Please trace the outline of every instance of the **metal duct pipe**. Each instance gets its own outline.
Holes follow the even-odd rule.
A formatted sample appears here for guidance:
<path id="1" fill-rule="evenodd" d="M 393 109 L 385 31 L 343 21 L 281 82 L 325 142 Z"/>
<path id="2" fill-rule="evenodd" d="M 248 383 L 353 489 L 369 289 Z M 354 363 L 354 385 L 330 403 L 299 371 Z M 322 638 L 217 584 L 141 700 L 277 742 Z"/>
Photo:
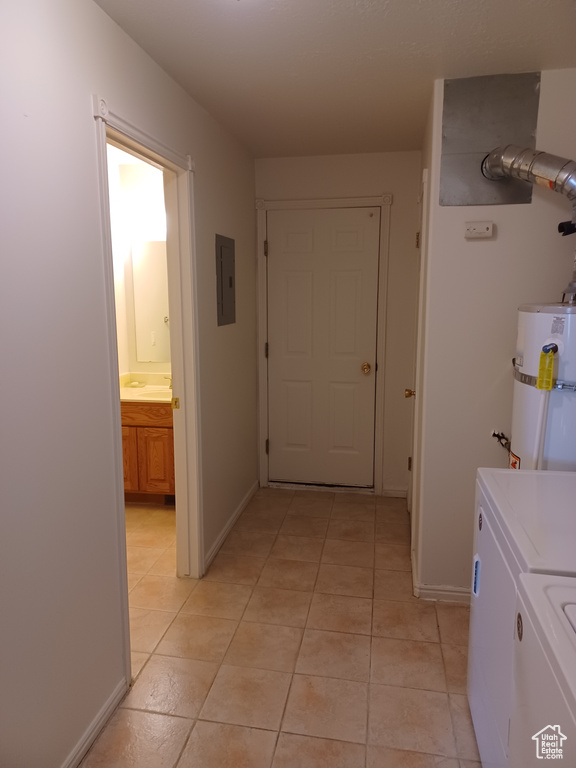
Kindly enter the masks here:
<path id="1" fill-rule="evenodd" d="M 508 177 L 516 178 L 543 186 L 566 196 L 572 202 L 573 208 L 572 222 L 562 222 L 557 229 L 564 235 L 576 233 L 576 162 L 547 153 L 528 148 L 524 148 L 513 145 L 496 148 L 485 157 L 481 166 L 483 175 L 490 180 L 495 181 Z M 571 303 L 576 302 L 576 256 L 575 259 L 572 278 L 564 292 L 564 297 Z"/>
<path id="2" fill-rule="evenodd" d="M 528 148 L 523 148 L 511 145 L 494 149 L 484 160 L 482 164 L 482 173 L 488 180 L 497 180 L 510 176 L 543 186 L 565 195 L 576 205 L 576 162 L 547 153 Z"/>

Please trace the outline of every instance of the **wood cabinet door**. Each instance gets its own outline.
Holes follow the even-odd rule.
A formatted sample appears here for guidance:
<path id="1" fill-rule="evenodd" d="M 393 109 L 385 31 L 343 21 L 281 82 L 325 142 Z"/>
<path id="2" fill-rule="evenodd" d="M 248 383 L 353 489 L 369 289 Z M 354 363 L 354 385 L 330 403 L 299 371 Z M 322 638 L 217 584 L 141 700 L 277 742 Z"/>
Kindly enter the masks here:
<path id="1" fill-rule="evenodd" d="M 174 493 L 174 459 L 173 430 L 169 428 L 140 427 L 137 429 L 139 478 L 139 490 L 168 494 Z"/>
<path id="2" fill-rule="evenodd" d="M 122 433 L 123 457 L 124 487 L 125 491 L 139 491 L 138 457 L 138 449 L 137 428 L 122 426 Z"/>

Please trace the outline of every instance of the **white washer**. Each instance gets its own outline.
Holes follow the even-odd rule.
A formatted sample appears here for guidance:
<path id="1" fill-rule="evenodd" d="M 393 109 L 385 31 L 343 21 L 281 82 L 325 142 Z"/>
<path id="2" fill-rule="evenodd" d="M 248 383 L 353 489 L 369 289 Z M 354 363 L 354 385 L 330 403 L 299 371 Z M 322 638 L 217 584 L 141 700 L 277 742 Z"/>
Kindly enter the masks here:
<path id="1" fill-rule="evenodd" d="M 515 683 L 515 699 L 510 723 L 509 768 L 535 768 L 551 761 L 566 768 L 576 766 L 576 579 L 538 574 L 521 574 L 517 602 L 517 624 L 514 659 Z"/>
<path id="2" fill-rule="evenodd" d="M 474 574 L 472 586 L 468 672 L 468 696 L 483 768 L 508 768 L 508 729 L 513 700 L 514 682 L 513 676 L 516 593 L 520 573 L 532 572 L 576 576 L 576 472 L 525 471 L 490 469 L 478 469 L 474 546 Z"/>

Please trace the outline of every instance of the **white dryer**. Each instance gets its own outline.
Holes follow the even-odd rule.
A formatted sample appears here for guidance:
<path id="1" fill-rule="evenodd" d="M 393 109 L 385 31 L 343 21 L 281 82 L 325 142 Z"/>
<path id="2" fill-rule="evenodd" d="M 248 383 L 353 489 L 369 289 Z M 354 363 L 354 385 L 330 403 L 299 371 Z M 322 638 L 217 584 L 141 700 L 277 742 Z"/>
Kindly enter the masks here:
<path id="1" fill-rule="evenodd" d="M 474 550 L 474 567 L 471 602 L 468 678 L 468 697 L 483 768 L 508 768 L 508 733 L 514 693 L 514 633 L 516 614 L 516 593 L 520 574 L 532 572 L 576 576 L 576 472 L 529 471 L 478 469 L 477 481 Z"/>
<path id="2" fill-rule="evenodd" d="M 538 574 L 521 574 L 517 601 L 514 664 L 515 694 L 510 723 L 509 768 L 536 768 L 551 761 L 566 768 L 576 766 L 576 579 Z"/>

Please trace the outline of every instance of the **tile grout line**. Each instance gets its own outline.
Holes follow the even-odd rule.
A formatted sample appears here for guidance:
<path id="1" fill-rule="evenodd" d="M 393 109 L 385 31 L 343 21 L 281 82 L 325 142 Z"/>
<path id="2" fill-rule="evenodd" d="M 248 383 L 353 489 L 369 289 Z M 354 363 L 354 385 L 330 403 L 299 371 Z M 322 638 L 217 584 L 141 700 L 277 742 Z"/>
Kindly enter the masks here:
<path id="1" fill-rule="evenodd" d="M 448 690 L 448 685 L 447 687 L 446 698 L 451 727 L 455 754 L 453 757 L 458 761 L 458 765 L 460 765 L 459 749 L 457 744 L 453 713 Z M 442 638 L 440 626 L 440 622 L 437 607 L 438 609 L 438 601 L 436 600 L 434 605 L 437 623 L 440 648 L 442 644 Z M 443 654 L 442 656 L 444 662 Z"/>
<path id="2" fill-rule="evenodd" d="M 376 515 L 375 513 L 373 552 L 373 566 L 372 591 L 370 621 L 370 660 L 368 676 L 366 711 L 366 727 L 365 750 L 364 762 L 366 768 L 368 761 L 368 753 L 370 737 L 370 721 L 371 699 L 372 672 L 373 662 L 374 620 L 374 606 L 376 583 Z"/>
<path id="3" fill-rule="evenodd" d="M 272 767 L 275 757 L 281 732 L 281 728 L 292 685 L 293 677 L 293 673 L 290 674 L 290 681 L 286 697 L 283 707 L 281 716 L 278 724 L 278 728 L 275 732 L 276 735 L 270 761 L 270 768 Z M 254 593 L 254 590 L 258 585 L 261 575 L 270 559 L 271 555 L 280 535 L 280 531 L 288 515 L 288 511 L 287 510 L 283 517 L 279 527 L 275 534 L 275 538 L 269 551 L 259 575 L 258 579 L 253 587 L 251 597 Z M 301 645 L 304 634 L 304 630 L 303 629 L 299 648 Z M 247 602 L 243 615 L 243 617 L 247 609 L 248 604 Z M 296 666 L 297 655 L 293 665 Z M 288 508 L 288 510 L 292 502 L 292 497 Z"/>
<path id="4" fill-rule="evenodd" d="M 192 735 L 197 722 L 197 718 L 194 718 L 189 732 L 186 738 L 178 756 L 174 764 L 173 763 L 173 768 L 178 768 L 178 765 L 180 762 Z"/>
<path id="5" fill-rule="evenodd" d="M 318 562 L 318 567 L 316 572 L 316 576 L 312 588 L 312 597 L 310 601 L 308 612 L 306 620 L 305 631 L 312 602 L 313 596 L 316 592 L 316 587 L 318 583 L 322 561 L 322 557 L 324 552 L 325 547 L 327 538 L 327 534 L 330 526 L 330 522 L 332 518 L 332 514 L 334 505 L 334 500 L 333 498 L 330 508 L 330 515 L 328 519 L 328 524 L 326 528 L 323 540 L 322 549 L 320 555 L 320 559 Z"/>
<path id="6" fill-rule="evenodd" d="M 218 673 L 222 667 L 227 652 L 239 628 L 255 589 L 258 585 L 263 572 L 271 558 L 271 554 L 277 542 L 280 535 L 280 531 L 288 515 L 286 511 L 275 534 L 272 544 L 264 560 L 263 566 L 255 583 L 252 587 L 252 591 L 244 609 L 233 637 L 225 653 L 219 668 Z M 283 719 L 292 685 L 293 677 L 293 671 L 290 675 L 290 681 L 281 716 L 279 720 L 278 727 L 275 731 L 275 739 L 270 761 L 270 767 L 272 766 L 275 756 L 280 736 Z M 304 629 L 300 639 L 299 652 L 304 634 Z M 295 667 L 297 658 L 297 653 L 294 663 Z M 205 699 L 209 697 L 209 691 Z M 267 625 L 271 627 L 276 625 Z"/>

